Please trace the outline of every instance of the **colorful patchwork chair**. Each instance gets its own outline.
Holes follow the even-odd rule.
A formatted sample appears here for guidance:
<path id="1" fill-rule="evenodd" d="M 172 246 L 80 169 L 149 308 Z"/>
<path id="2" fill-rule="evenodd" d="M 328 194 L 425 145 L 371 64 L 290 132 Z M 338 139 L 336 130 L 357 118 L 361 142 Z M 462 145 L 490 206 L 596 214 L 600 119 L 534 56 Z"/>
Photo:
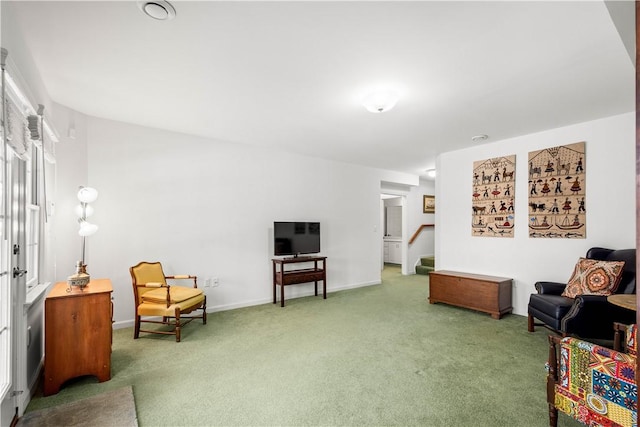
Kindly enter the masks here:
<path id="1" fill-rule="evenodd" d="M 201 289 L 197 289 L 197 276 L 183 275 L 165 276 L 161 264 L 157 262 L 142 262 L 130 268 L 135 300 L 135 320 L 134 339 L 138 338 L 140 332 L 172 335 L 176 335 L 176 343 L 181 341 L 181 328 L 194 319 L 201 318 L 205 325 L 207 320 L 206 305 L 206 296 Z M 141 329 L 141 322 L 169 325 L 171 330 L 150 329 L 146 330 Z M 180 280 L 193 280 L 193 287 L 169 285 L 167 279 Z M 202 315 L 183 316 L 197 310 L 202 310 Z M 149 319 L 149 317 L 156 318 L 161 316 L 162 320 Z"/>
<path id="2" fill-rule="evenodd" d="M 550 342 L 547 383 L 547 399 L 549 407 L 550 426 L 557 427 L 558 409 L 586 425 L 592 426 L 615 427 L 619 426 L 628 427 L 637 426 L 637 386 L 635 376 L 637 359 L 636 324 L 627 327 L 625 341 L 627 353 L 613 350 L 572 337 L 563 338 L 556 336 L 549 336 Z"/>

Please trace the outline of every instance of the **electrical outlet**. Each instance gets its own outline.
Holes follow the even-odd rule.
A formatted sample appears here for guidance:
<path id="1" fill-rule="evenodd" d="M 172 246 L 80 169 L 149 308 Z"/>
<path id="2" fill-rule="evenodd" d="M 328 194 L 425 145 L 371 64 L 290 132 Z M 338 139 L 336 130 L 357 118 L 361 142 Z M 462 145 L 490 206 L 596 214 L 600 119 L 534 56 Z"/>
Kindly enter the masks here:
<path id="1" fill-rule="evenodd" d="M 208 279 L 205 279 L 204 287 L 211 287 L 211 278 L 206 278 Z"/>
<path id="2" fill-rule="evenodd" d="M 216 276 L 215 278 L 212 278 L 211 281 L 212 282 L 211 285 L 213 287 L 218 287 L 219 285 L 219 280 Z"/>

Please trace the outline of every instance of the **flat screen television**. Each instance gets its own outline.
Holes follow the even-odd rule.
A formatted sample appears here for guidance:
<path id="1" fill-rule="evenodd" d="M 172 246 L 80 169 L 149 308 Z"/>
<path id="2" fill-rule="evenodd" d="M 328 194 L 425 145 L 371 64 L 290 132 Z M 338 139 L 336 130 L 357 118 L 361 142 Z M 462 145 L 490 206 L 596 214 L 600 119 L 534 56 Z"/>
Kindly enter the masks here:
<path id="1" fill-rule="evenodd" d="M 320 222 L 274 222 L 274 254 L 277 256 L 286 256 L 291 255 L 295 257 L 302 254 L 312 254 L 320 252 Z"/>

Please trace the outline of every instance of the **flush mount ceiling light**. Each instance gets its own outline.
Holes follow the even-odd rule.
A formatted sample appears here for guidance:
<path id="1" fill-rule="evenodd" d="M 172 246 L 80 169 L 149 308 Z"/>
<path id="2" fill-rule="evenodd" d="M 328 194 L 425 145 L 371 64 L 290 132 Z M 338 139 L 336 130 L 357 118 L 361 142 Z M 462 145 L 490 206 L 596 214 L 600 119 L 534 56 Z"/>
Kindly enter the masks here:
<path id="1" fill-rule="evenodd" d="M 435 178 L 436 176 L 436 169 L 426 169 L 425 171 L 428 177 L 431 178 Z"/>
<path id="2" fill-rule="evenodd" d="M 176 16 L 176 12 L 174 8 L 168 1 L 162 0 L 143 0 L 138 2 L 138 7 L 148 16 L 154 19 L 159 20 L 171 20 Z"/>
<path id="3" fill-rule="evenodd" d="M 388 111 L 394 107 L 397 102 L 399 97 L 396 92 L 385 90 L 370 92 L 362 101 L 363 106 L 369 111 L 373 113 L 380 113 Z"/>
<path id="4" fill-rule="evenodd" d="M 477 135 L 472 137 L 471 140 L 474 142 L 480 142 L 484 141 L 488 139 L 488 135 L 482 134 L 481 135 Z"/>

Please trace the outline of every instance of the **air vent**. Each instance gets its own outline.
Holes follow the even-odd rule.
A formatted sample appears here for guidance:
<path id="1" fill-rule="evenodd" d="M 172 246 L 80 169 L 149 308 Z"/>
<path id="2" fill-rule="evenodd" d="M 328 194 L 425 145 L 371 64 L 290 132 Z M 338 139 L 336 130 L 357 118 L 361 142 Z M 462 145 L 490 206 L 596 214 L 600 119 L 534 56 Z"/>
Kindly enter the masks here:
<path id="1" fill-rule="evenodd" d="M 173 6 L 168 2 L 163 0 L 159 0 L 151 1 L 143 0 L 145 1 L 138 1 L 138 6 L 142 12 L 143 12 L 148 16 L 156 20 L 171 20 L 176 16 L 176 12 Z"/>

